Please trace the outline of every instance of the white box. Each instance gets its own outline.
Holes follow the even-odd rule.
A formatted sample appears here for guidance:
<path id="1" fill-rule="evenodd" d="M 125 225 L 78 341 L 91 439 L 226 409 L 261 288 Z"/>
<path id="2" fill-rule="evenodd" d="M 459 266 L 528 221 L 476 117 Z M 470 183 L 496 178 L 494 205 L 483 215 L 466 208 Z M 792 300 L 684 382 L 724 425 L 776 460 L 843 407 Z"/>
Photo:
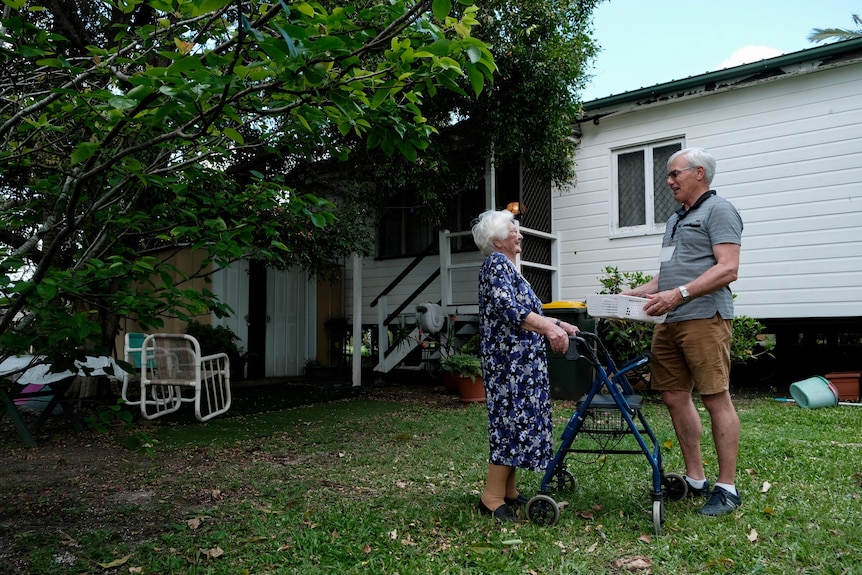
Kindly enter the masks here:
<path id="1" fill-rule="evenodd" d="M 586 299 L 587 313 L 594 317 L 628 320 L 657 323 L 664 323 L 667 314 L 659 316 L 650 316 L 643 311 L 644 304 L 649 300 L 643 298 L 620 295 L 588 295 Z"/>

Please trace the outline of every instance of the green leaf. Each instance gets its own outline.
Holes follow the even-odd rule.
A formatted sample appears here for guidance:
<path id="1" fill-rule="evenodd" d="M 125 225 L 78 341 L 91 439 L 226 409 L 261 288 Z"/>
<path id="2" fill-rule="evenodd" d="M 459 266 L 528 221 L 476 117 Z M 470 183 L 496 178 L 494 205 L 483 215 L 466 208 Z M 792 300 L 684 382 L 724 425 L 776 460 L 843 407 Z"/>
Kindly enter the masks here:
<path id="1" fill-rule="evenodd" d="M 70 161 L 70 165 L 76 165 L 85 161 L 92 157 L 97 151 L 99 147 L 99 143 L 89 142 L 82 142 L 77 147 L 75 151 L 71 154 Z"/>
<path id="2" fill-rule="evenodd" d="M 473 63 L 467 63 L 465 66 L 465 70 L 474 92 L 476 96 L 480 95 L 484 86 L 484 75 Z"/>
<path id="3" fill-rule="evenodd" d="M 45 300 L 49 300 L 53 299 L 57 296 L 58 292 L 58 288 L 56 284 L 44 281 L 36 285 L 36 290 L 39 296 Z"/>
<path id="4" fill-rule="evenodd" d="M 222 130 L 223 134 L 235 142 L 241 145 L 245 143 L 244 138 L 241 133 L 239 133 L 235 128 L 227 127 Z"/>
<path id="5" fill-rule="evenodd" d="M 232 0 L 196 0 L 192 3 L 191 16 L 199 16 L 213 12 L 216 12 L 231 3 Z"/>
<path id="6" fill-rule="evenodd" d="M 136 100 L 128 98 L 124 96 L 116 96 L 109 99 L 108 103 L 113 107 L 119 110 L 125 110 L 133 108 L 139 103 Z"/>
<path id="7" fill-rule="evenodd" d="M 435 17 L 438 20 L 442 22 L 448 16 L 452 9 L 452 4 L 451 0 L 433 0 L 432 5 L 432 11 Z"/>

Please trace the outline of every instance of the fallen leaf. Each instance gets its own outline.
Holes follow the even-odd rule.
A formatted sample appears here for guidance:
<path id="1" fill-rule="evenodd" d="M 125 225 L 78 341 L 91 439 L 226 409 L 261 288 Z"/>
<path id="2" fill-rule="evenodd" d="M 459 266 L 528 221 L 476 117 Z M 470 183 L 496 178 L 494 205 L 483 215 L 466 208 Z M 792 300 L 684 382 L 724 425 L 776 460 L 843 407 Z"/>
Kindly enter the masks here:
<path id="1" fill-rule="evenodd" d="M 132 554 L 122 557 L 108 563 L 99 563 L 99 566 L 106 569 L 119 566 L 124 564 L 128 561 Z"/>
<path id="2" fill-rule="evenodd" d="M 768 515 L 771 516 L 774 514 L 774 508 L 772 507 L 768 507 L 764 508 L 763 512 Z"/>
<path id="3" fill-rule="evenodd" d="M 594 518 L 594 514 L 592 512 L 588 511 L 580 511 L 576 514 L 580 517 L 586 519 L 591 520 Z"/>
<path id="4" fill-rule="evenodd" d="M 217 558 L 224 554 L 224 551 L 218 546 L 215 547 L 208 550 L 200 549 L 199 550 L 204 557 L 208 560 Z"/>
<path id="5" fill-rule="evenodd" d="M 644 543 L 651 544 L 652 540 L 651 536 L 647 534 L 643 534 L 637 539 L 640 541 Z"/>
<path id="6" fill-rule="evenodd" d="M 502 541 L 503 546 L 504 545 L 508 545 L 508 546 L 521 544 L 523 543 L 522 539 L 511 539 Z"/>
<path id="7" fill-rule="evenodd" d="M 129 567 L 129 572 L 132 573 L 142 573 L 142 567 Z"/>
<path id="8" fill-rule="evenodd" d="M 66 533 L 61 531 L 62 538 L 61 540 L 61 544 L 67 546 L 73 546 L 77 547 L 79 544 L 77 540 L 76 540 Z"/>
<path id="9" fill-rule="evenodd" d="M 587 552 L 591 552 L 590 553 L 595 551 L 598 545 L 598 542 L 594 542 L 588 549 L 587 547 Z"/>
<path id="10" fill-rule="evenodd" d="M 756 529 L 751 529 L 747 537 L 750 542 L 754 542 L 757 540 L 758 536 Z"/>
<path id="11" fill-rule="evenodd" d="M 764 481 L 762 485 L 761 492 L 762 493 L 766 493 L 771 488 L 771 484 L 767 481 Z"/>
<path id="12" fill-rule="evenodd" d="M 391 540 L 397 540 L 398 536 L 398 531 L 399 530 L 395 529 L 388 533 Z"/>
<path id="13" fill-rule="evenodd" d="M 211 492 L 211 497 L 216 500 L 218 500 L 222 499 L 222 494 L 221 490 L 217 489 L 212 489 Z"/>
<path id="14" fill-rule="evenodd" d="M 372 549 L 371 548 L 367 543 L 363 548 L 363 553 L 367 555 L 371 553 Z"/>
<path id="15" fill-rule="evenodd" d="M 748 474 L 753 476 L 757 474 L 756 470 L 749 468 L 745 470 Z"/>
<path id="16" fill-rule="evenodd" d="M 613 566 L 618 569 L 622 569 L 630 571 L 650 569 L 652 565 L 652 561 L 648 558 L 641 556 L 629 556 L 618 559 L 613 562 Z"/>
<path id="17" fill-rule="evenodd" d="M 199 527 L 201 522 L 199 518 L 191 518 L 193 519 L 188 519 L 186 522 L 189 528 L 193 530 L 195 530 Z"/>

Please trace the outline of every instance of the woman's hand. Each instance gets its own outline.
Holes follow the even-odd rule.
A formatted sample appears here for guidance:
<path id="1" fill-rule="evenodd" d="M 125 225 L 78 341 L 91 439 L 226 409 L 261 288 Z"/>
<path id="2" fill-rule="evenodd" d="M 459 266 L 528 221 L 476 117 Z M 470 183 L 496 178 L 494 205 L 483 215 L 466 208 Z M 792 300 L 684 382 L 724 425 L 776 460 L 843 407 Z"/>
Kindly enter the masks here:
<path id="1" fill-rule="evenodd" d="M 569 335 L 575 335 L 579 331 L 578 327 L 566 322 L 531 312 L 520 326 L 524 329 L 538 333 L 546 337 L 552 350 L 556 353 L 563 354 L 567 352 L 569 344 Z"/>
<path id="2" fill-rule="evenodd" d="M 560 320 L 554 320 L 552 317 L 547 319 L 552 323 L 545 335 L 553 352 L 560 354 L 565 354 L 569 346 L 569 336 L 578 334 L 579 328 L 576 326 Z"/>

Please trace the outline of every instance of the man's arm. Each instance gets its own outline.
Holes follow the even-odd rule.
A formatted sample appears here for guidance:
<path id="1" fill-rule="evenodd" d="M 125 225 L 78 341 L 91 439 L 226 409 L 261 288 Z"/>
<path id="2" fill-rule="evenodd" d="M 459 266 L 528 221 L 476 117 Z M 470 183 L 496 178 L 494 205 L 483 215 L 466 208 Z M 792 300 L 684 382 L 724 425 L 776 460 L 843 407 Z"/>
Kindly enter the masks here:
<path id="1" fill-rule="evenodd" d="M 740 248 L 739 244 L 724 243 L 713 245 L 713 252 L 717 263 L 696 278 L 684 285 L 692 299 L 718 290 L 728 285 L 737 279 L 738 273 Z M 651 300 L 644 306 L 644 311 L 650 315 L 661 315 L 670 311 L 682 303 L 684 299 L 677 286 L 676 287 L 645 296 Z"/>

